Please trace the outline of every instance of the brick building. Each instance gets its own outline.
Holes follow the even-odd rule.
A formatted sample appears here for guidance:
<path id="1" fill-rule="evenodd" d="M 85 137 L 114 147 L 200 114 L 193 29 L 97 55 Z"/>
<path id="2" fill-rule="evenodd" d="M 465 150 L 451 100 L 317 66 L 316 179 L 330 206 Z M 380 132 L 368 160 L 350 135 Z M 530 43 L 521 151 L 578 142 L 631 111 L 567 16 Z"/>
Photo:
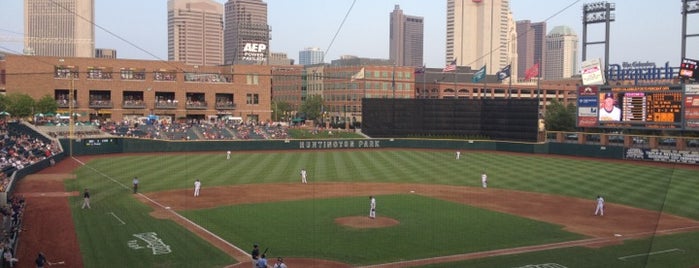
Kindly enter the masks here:
<path id="1" fill-rule="evenodd" d="M 49 94 L 58 102 L 58 113 L 67 113 L 71 110 L 79 115 L 78 120 L 83 121 L 98 119 L 103 120 L 122 120 L 154 115 L 172 119 L 204 119 L 209 120 L 227 115 L 241 117 L 246 121 L 267 121 L 271 119 L 271 75 L 270 66 L 259 65 L 211 66 L 186 65 L 180 62 L 141 60 L 5 55 L 4 61 L 0 61 L 0 94 L 26 93 L 36 100 Z M 73 103 L 68 101 L 71 97 L 71 88 Z"/>

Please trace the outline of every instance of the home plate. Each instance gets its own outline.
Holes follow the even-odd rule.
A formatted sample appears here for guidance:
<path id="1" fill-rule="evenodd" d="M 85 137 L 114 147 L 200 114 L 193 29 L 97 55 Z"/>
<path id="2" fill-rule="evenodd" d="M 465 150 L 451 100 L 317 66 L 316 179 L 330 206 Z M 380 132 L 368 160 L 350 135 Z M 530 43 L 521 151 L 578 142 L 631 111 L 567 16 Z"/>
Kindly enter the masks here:
<path id="1" fill-rule="evenodd" d="M 614 234 L 615 237 L 620 237 L 623 235 L 619 234 Z"/>

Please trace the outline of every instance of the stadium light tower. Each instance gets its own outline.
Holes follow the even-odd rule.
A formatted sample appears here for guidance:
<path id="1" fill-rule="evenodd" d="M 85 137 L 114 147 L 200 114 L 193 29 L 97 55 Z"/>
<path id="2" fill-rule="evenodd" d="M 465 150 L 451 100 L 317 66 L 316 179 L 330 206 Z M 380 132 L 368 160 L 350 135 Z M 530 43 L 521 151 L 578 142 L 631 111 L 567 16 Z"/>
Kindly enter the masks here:
<path id="1" fill-rule="evenodd" d="M 686 41 L 688 37 L 695 37 L 699 36 L 699 34 L 687 34 L 687 14 L 692 14 L 699 13 L 699 0 L 682 0 L 682 35 L 681 56 L 683 60 L 686 56 Z"/>
<path id="2" fill-rule="evenodd" d="M 600 44 L 605 44 L 604 72 L 607 72 L 609 65 L 609 52 L 610 26 L 611 22 L 615 20 L 615 14 L 611 12 L 615 10 L 615 4 L 604 1 L 606 2 L 602 2 L 588 3 L 583 5 L 583 36 L 582 57 L 582 61 L 587 60 L 587 45 Z M 588 24 L 594 24 L 596 23 L 605 23 L 605 36 L 604 41 L 600 41 L 588 42 L 587 37 L 587 30 Z"/>

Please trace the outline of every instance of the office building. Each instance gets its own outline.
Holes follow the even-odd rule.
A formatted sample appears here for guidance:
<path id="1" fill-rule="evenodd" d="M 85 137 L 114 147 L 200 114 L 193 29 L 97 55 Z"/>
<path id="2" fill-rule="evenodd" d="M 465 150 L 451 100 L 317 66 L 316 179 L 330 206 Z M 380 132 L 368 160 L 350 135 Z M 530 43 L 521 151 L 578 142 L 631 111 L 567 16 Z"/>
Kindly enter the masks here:
<path id="1" fill-rule="evenodd" d="M 96 48 L 94 57 L 97 58 L 105 58 L 116 59 L 117 57 L 117 51 L 114 49 L 100 48 Z"/>
<path id="2" fill-rule="evenodd" d="M 537 63 L 540 63 L 542 70 L 545 66 L 545 54 L 546 49 L 545 42 L 547 30 L 546 26 L 546 22 L 532 22 L 528 20 L 522 20 L 516 22 L 517 40 L 518 63 L 517 70 L 517 77 L 523 78 L 527 69 L 533 66 Z"/>
<path id="3" fill-rule="evenodd" d="M 320 48 L 314 47 L 308 47 L 303 50 L 299 51 L 299 64 L 302 65 L 311 65 L 316 64 L 323 63 L 324 59 L 324 53 Z"/>
<path id="4" fill-rule="evenodd" d="M 168 12 L 168 60 L 185 62 L 185 64 L 203 66 L 203 65 L 212 66 L 223 64 L 223 5 L 212 0 L 168 0 L 167 4 Z"/>
<path id="5" fill-rule="evenodd" d="M 517 35 L 508 0 L 477 1 L 447 0 L 447 7 L 446 62 L 450 62 L 456 59 L 457 66 L 468 66 L 475 71 L 486 65 L 487 74 L 493 74 L 510 64 L 517 67 L 516 49 Z"/>
<path id="6" fill-rule="evenodd" d="M 228 0 L 225 4 L 224 19 L 225 23 L 224 30 L 224 64 L 259 64 L 266 63 L 269 53 L 269 44 L 271 28 L 267 23 L 267 4 L 261 0 Z"/>
<path id="7" fill-rule="evenodd" d="M 390 13 L 390 26 L 389 47 L 390 59 L 398 66 L 423 66 L 424 26 L 424 21 L 423 17 L 405 15 L 398 5 L 395 5 L 394 11 Z"/>
<path id="8" fill-rule="evenodd" d="M 24 51 L 32 55 L 66 57 L 93 57 L 95 52 L 94 39 L 94 0 L 25 0 L 24 5 Z"/>
<path id="9" fill-rule="evenodd" d="M 554 79 L 569 78 L 577 74 L 578 59 L 578 38 L 575 32 L 570 27 L 564 26 L 555 26 L 546 37 L 546 52 L 545 59 L 546 61 L 543 69 L 543 78 L 549 80 Z"/>

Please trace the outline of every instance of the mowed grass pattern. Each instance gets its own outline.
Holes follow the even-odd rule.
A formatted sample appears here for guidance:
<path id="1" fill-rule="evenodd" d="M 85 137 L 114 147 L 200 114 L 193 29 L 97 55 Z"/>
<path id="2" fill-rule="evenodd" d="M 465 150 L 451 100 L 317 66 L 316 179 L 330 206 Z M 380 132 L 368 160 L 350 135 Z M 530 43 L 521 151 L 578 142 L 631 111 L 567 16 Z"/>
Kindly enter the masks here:
<path id="1" fill-rule="evenodd" d="M 152 265 L 167 259 L 168 267 L 218 267 L 222 264 L 235 262 L 226 255 L 170 221 L 155 220 L 146 213 L 150 210 L 130 195 L 131 180 L 135 175 L 141 179 L 140 191 L 144 193 L 176 189 L 191 189 L 195 178 L 203 179 L 203 187 L 225 185 L 300 182 L 299 170 L 304 167 L 309 173 L 309 182 L 385 182 L 439 184 L 480 187 L 480 173 L 486 171 L 489 177 L 489 187 L 539 192 L 592 199 L 599 194 L 604 195 L 607 201 L 699 219 L 699 197 L 695 191 L 699 175 L 698 171 L 683 169 L 679 166 L 665 168 L 648 166 L 635 162 L 609 162 L 604 160 L 559 158 L 544 155 L 514 154 L 462 151 L 462 158 L 456 161 L 454 151 L 384 149 L 380 150 L 248 152 L 235 152 L 231 160 L 226 160 L 224 151 L 213 153 L 185 153 L 153 155 L 113 156 L 93 160 L 77 171 L 78 180 L 67 181 L 67 190 L 80 191 L 87 186 L 93 193 L 93 210 L 87 214 L 79 209 L 81 198 L 71 197 L 76 223 L 85 261 L 92 267 L 109 267 L 113 264 L 123 264 L 129 267 L 158 267 Z M 172 246 L 174 254 L 189 257 L 155 256 L 127 248 L 125 239 L 134 239 L 128 234 L 157 230 L 159 237 Z M 381 260 L 369 255 L 366 259 L 356 259 L 357 263 L 390 261 L 400 257 L 394 255 Z M 114 225 L 115 220 L 109 212 L 114 212 L 128 220 L 127 227 Z M 270 231 L 264 227 L 271 219 L 264 218 L 259 219 L 259 230 L 249 229 L 251 234 Z M 233 239 L 246 242 L 257 241 L 258 237 L 241 237 L 237 231 Z M 313 248 L 311 257 L 322 257 L 314 254 L 325 254 L 322 248 Z M 203 263 L 191 257 L 201 253 L 208 261 Z M 262 217 L 260 213 L 251 212 L 240 217 Z M 428 232 L 439 227 L 425 226 Z M 362 213 L 366 213 L 366 207 L 361 207 Z M 361 244 L 354 247 L 372 247 Z M 454 249 L 446 249 L 446 255 Z"/>
<path id="2" fill-rule="evenodd" d="M 399 220 L 399 224 L 391 227 L 359 229 L 342 226 L 334 223 L 334 219 L 347 216 L 368 217 L 368 201 L 366 197 L 338 198 L 272 203 L 248 204 L 182 212 L 182 214 L 237 245 L 251 245 L 255 243 L 271 249 L 270 256 L 289 256 L 328 259 L 356 265 L 391 262 L 521 246 L 549 243 L 584 238 L 580 235 L 562 231 L 560 226 L 526 219 L 515 216 L 416 195 L 377 195 L 378 215 Z"/>
<path id="3" fill-rule="evenodd" d="M 474 186 L 480 186 L 480 173 L 484 171 L 489 175 L 489 187 L 521 190 L 593 199 L 598 195 L 603 195 L 608 201 L 653 210 L 660 210 L 679 215 L 698 219 L 699 198 L 695 190 L 699 177 L 699 172 L 680 168 L 648 166 L 632 161 L 622 163 L 597 160 L 571 159 L 537 155 L 488 153 L 484 152 L 463 152 L 461 160 L 455 160 L 454 153 L 449 151 L 409 150 L 369 150 L 365 151 L 319 151 L 301 152 L 297 151 L 234 153 L 231 160 L 226 160 L 223 152 L 216 154 L 193 153 L 167 154 L 160 156 L 135 156 L 100 159 L 91 162 L 89 165 L 128 186 L 135 175 L 141 179 L 141 188 L 144 192 L 184 188 L 191 188 L 195 178 L 202 179 L 204 186 L 286 182 L 300 182 L 299 169 L 307 168 L 310 182 L 396 182 Z"/>

